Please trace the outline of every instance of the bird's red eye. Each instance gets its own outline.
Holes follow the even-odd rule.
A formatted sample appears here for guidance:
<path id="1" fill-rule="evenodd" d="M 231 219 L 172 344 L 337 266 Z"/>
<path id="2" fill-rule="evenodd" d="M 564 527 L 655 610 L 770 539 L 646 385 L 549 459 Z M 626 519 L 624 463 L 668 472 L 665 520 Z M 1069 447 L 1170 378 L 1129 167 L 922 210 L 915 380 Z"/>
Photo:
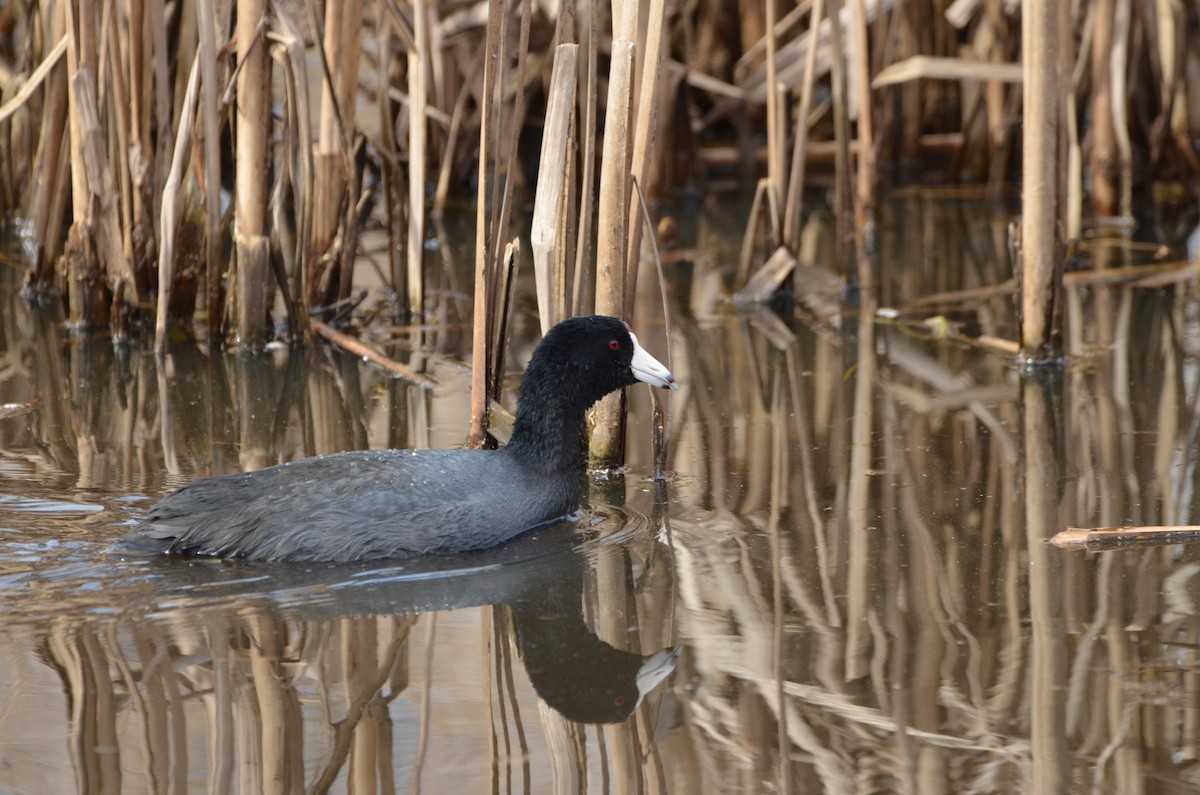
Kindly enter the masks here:
<path id="1" fill-rule="evenodd" d="M 615 351 L 619 350 L 620 344 L 618 340 L 611 339 L 608 344 L 609 349 Z"/>

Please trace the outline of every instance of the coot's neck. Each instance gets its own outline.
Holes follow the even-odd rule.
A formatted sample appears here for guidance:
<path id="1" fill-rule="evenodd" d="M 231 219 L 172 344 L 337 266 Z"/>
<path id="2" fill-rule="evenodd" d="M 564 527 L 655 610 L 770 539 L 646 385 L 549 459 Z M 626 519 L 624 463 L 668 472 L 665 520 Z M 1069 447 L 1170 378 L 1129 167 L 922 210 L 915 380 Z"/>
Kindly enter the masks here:
<path id="1" fill-rule="evenodd" d="M 535 357 L 528 368 L 521 388 L 513 434 L 506 449 L 524 464 L 546 472 L 576 473 L 581 474 L 584 470 L 582 443 L 582 425 L 585 412 L 595 399 L 580 394 L 580 385 L 556 376 L 552 368 L 546 366 Z"/>

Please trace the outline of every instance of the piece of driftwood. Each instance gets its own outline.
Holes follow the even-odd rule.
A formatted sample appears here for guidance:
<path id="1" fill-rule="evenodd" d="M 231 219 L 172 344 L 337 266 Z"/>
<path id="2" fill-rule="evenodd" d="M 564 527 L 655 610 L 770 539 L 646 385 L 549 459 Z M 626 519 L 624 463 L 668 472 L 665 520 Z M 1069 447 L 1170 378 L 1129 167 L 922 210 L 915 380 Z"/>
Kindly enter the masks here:
<path id="1" fill-rule="evenodd" d="M 323 338 L 349 352 L 362 357 L 411 382 L 424 387 L 431 387 L 435 385 L 434 381 L 426 375 L 418 372 L 407 366 L 388 357 L 362 342 L 338 331 L 316 319 L 310 319 L 311 328 Z"/>
<path id="2" fill-rule="evenodd" d="M 1179 525 L 1177 526 L 1129 526 L 1098 528 L 1081 528 L 1069 527 L 1050 538 L 1051 543 L 1060 548 L 1069 549 L 1098 549 L 1125 548 L 1168 544 L 1191 543 L 1200 541 L 1200 525 Z"/>

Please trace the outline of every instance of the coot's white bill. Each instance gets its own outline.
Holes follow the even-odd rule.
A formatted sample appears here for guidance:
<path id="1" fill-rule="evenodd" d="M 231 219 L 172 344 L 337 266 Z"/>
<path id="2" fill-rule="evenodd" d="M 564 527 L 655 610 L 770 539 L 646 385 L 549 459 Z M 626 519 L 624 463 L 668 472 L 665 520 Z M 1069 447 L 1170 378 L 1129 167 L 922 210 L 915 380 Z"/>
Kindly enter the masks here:
<path id="1" fill-rule="evenodd" d="M 677 383 L 667 368 L 641 347 L 633 333 L 629 333 L 634 345 L 634 349 L 631 366 L 635 378 L 656 387 L 673 389 L 677 387 Z"/>

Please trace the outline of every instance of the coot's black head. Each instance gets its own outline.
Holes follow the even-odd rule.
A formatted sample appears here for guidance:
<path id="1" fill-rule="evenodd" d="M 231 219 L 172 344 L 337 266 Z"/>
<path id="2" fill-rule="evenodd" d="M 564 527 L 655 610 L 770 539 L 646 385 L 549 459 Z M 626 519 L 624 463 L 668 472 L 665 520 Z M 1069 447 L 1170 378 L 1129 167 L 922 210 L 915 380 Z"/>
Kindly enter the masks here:
<path id="1" fill-rule="evenodd" d="M 574 394 L 580 402 L 589 405 L 610 392 L 641 381 L 663 388 L 674 388 L 675 382 L 669 371 L 639 345 L 636 337 L 624 322 L 616 318 L 603 316 L 588 316 L 567 319 L 550 330 L 536 349 L 526 374 L 523 390 L 547 385 L 560 394 Z"/>

